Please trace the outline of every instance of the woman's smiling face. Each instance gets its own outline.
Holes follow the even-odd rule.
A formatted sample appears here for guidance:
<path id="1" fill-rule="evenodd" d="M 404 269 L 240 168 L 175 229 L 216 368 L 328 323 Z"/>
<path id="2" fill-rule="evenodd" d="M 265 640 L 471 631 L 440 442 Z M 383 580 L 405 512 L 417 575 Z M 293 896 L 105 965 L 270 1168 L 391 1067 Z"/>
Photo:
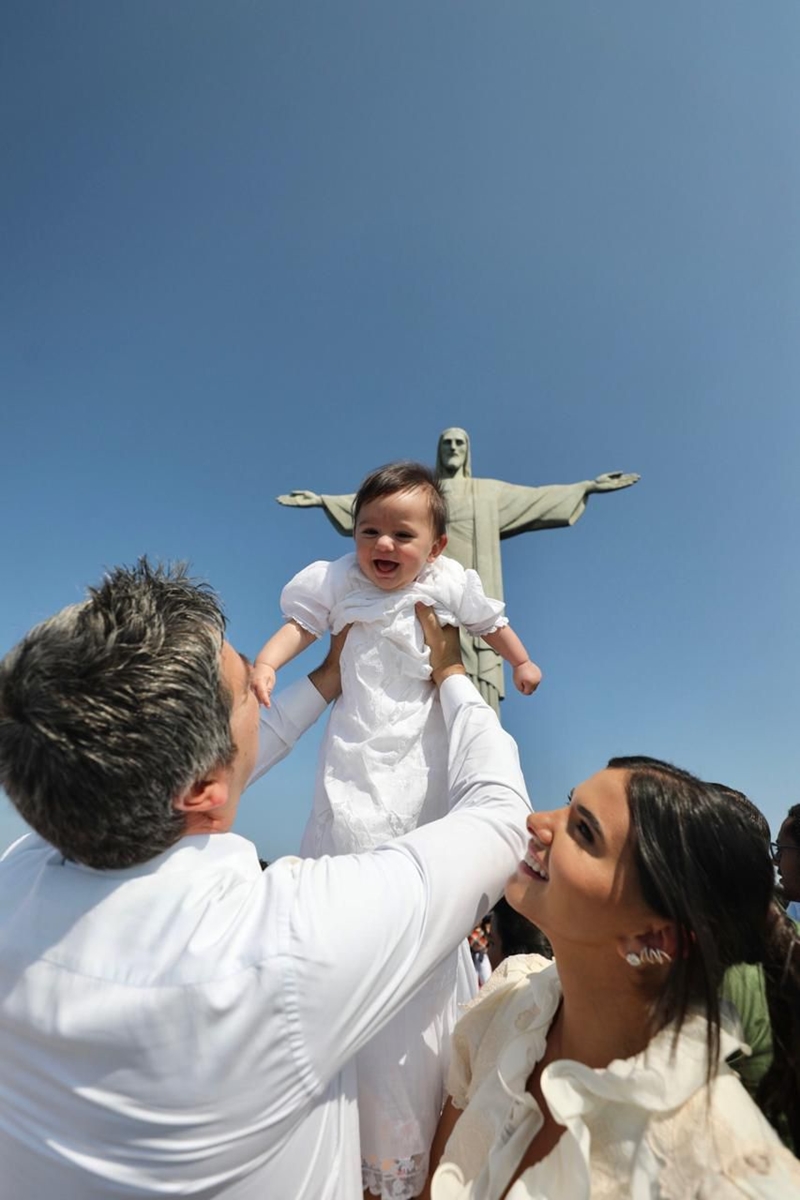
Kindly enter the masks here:
<path id="1" fill-rule="evenodd" d="M 575 788 L 566 807 L 529 816 L 527 826 L 531 836 L 526 856 L 506 885 L 505 895 L 512 907 L 541 928 L 552 941 L 557 958 L 560 947 L 573 943 L 585 946 L 613 946 L 616 950 L 619 940 L 641 932 L 655 916 L 644 902 L 634 860 L 630 813 L 626 789 L 628 771 L 605 768 Z"/>

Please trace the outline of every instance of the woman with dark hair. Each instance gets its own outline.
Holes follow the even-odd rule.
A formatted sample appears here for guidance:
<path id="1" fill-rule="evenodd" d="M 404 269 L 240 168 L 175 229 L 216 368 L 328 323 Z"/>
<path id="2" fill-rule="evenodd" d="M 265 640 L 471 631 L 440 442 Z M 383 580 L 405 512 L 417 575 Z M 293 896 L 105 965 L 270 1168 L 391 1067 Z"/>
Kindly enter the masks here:
<path id="1" fill-rule="evenodd" d="M 649 758 L 619 758 L 573 790 L 567 807 L 529 817 L 529 850 L 505 889 L 510 906 L 541 928 L 552 944 L 556 962 L 537 974 L 490 991 L 465 1014 L 454 1032 L 450 1092 L 431 1155 L 435 1169 L 426 1194 L 434 1200 L 575 1200 L 627 1196 L 640 1200 L 800 1197 L 800 1166 L 769 1124 L 784 1115 L 796 1144 L 800 1144 L 800 952 L 795 928 L 775 901 L 772 865 L 764 840 L 739 802 L 685 772 Z M 763 964 L 776 1057 L 761 1085 L 756 1107 L 725 1060 L 740 1044 L 721 1021 L 719 991 L 724 971 L 738 961 Z"/>

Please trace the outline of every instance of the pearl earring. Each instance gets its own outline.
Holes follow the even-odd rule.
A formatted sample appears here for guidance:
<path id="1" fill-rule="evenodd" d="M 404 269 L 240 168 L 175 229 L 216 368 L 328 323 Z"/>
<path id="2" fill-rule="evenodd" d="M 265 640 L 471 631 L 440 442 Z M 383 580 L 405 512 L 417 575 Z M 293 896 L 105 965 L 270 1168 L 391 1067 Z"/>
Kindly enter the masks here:
<path id="1" fill-rule="evenodd" d="M 644 947 L 640 954 L 633 952 L 626 954 L 626 961 L 631 967 L 638 968 L 648 965 L 660 965 L 672 962 L 671 956 L 665 951 L 656 948 L 648 947 Z"/>

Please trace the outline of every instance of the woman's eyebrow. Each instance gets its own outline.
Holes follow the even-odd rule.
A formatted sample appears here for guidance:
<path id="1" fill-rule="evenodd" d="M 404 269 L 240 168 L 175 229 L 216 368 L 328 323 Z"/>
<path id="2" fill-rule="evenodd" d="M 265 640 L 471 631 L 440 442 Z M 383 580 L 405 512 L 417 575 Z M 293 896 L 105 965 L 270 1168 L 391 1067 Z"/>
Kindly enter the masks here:
<path id="1" fill-rule="evenodd" d="M 604 836 L 601 826 L 594 814 L 582 804 L 575 802 L 575 787 L 568 792 L 568 803 L 574 811 L 580 814 L 600 837 Z"/>
<path id="2" fill-rule="evenodd" d="M 574 805 L 576 811 L 581 815 L 600 837 L 604 836 L 600 823 L 591 811 L 581 804 Z"/>

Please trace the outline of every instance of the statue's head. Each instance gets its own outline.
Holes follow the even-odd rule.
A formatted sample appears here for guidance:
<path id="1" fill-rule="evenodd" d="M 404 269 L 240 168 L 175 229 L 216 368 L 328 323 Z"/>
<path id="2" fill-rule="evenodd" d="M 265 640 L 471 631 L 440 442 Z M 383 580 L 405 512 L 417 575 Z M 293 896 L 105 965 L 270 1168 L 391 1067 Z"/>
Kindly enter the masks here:
<path id="1" fill-rule="evenodd" d="M 471 476 L 471 457 L 469 436 L 463 428 L 457 427 L 451 427 L 444 430 L 440 435 L 437 449 L 436 472 L 439 477 L 447 478 L 459 475 L 466 477 Z"/>

